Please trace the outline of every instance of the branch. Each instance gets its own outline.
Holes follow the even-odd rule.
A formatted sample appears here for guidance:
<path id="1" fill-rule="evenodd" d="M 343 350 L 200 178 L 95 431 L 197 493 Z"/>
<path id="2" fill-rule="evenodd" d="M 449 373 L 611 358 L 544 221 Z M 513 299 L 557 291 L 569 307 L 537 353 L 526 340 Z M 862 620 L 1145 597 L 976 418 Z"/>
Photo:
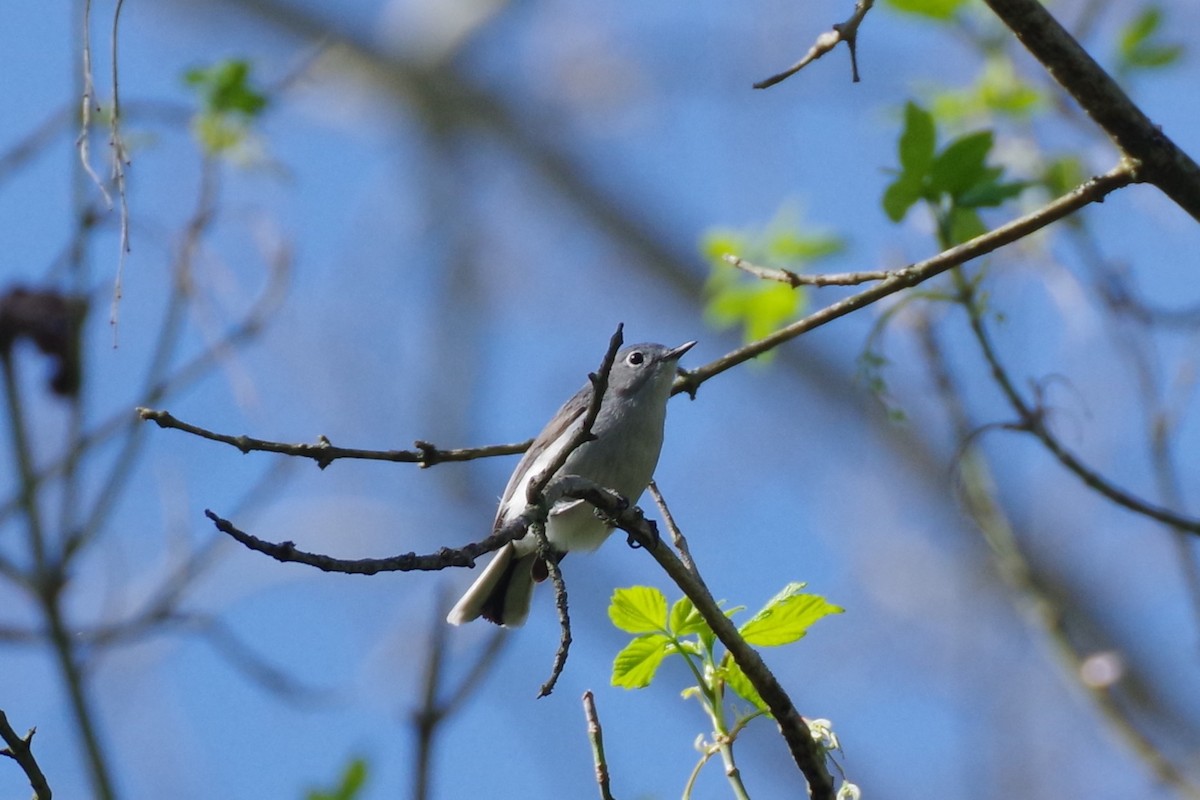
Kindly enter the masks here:
<path id="1" fill-rule="evenodd" d="M 846 42 L 850 53 L 853 82 L 860 82 L 856 53 L 856 40 L 858 29 L 865 16 L 874 4 L 874 0 L 858 0 L 853 14 L 846 22 L 833 25 L 831 30 L 820 35 L 804 57 L 787 69 L 771 77 L 753 84 L 753 89 L 763 89 L 768 88 L 790 77 L 812 62 L 831 51 L 841 42 Z"/>
<path id="2" fill-rule="evenodd" d="M 1012 428 L 1030 433 L 1068 470 L 1085 484 L 1113 502 L 1129 510 L 1170 526 L 1176 530 L 1200 535 L 1200 520 L 1185 516 L 1147 501 L 1117 486 L 1090 468 L 1071 452 L 1051 433 L 1046 424 L 1044 409 L 1029 405 L 1017 390 L 1010 375 L 999 360 L 984 325 L 978 301 L 970 284 L 963 283 L 960 300 L 967 310 L 970 326 L 997 383 L 1018 417 L 1018 422 Z"/>
<path id="3" fill-rule="evenodd" d="M 420 555 L 413 552 L 385 558 L 342 559 L 297 549 L 293 541 L 270 542 L 243 531 L 210 510 L 206 510 L 205 514 L 219 530 L 227 534 L 249 549 L 265 554 L 280 562 L 305 564 L 327 572 L 368 575 L 384 572 L 403 571 L 434 571 L 452 567 L 473 567 L 476 558 L 498 549 L 507 543 L 524 535 L 528 527 L 537 516 L 539 509 L 533 508 L 520 515 L 494 534 L 478 542 L 470 543 L 460 548 L 443 548 L 435 553 Z"/>
<path id="4" fill-rule="evenodd" d="M 609 773 L 604 750 L 602 730 L 596 709 L 592 692 L 589 690 L 584 693 L 582 698 L 587 726 L 588 737 L 592 751 L 596 778 L 601 800 L 614 800 L 610 787 Z"/>
<path id="5" fill-rule="evenodd" d="M 1110 137 L 1125 157 L 1137 160 L 1139 179 L 1152 183 L 1195 219 L 1200 220 L 1200 167 L 1153 123 L 1116 83 L 1037 0 L 985 0 L 988 6 L 1013 32 L 1025 48 L 1043 64 L 1051 75 Z"/>
<path id="6" fill-rule="evenodd" d="M 567 592 L 558 560 L 547 538 L 544 523 L 535 523 L 530 526 L 530 533 L 538 538 L 539 555 L 544 561 L 555 592 L 555 604 L 560 626 L 560 642 L 553 661 L 551 674 L 541 687 L 537 696 L 538 700 L 551 694 L 566 664 L 572 639 L 570 623 Z"/>
<path id="7" fill-rule="evenodd" d="M 1063 669 L 1064 676 L 1078 686 L 1094 703 L 1097 711 L 1121 739 L 1151 770 L 1156 778 L 1189 796 L 1197 796 L 1196 787 L 1135 724 L 1130 711 L 1118 698 L 1113 684 L 1082 679 L 1088 658 L 1074 643 L 1066 625 L 1067 611 L 1048 586 L 1047 580 L 1035 571 L 1021 545 L 1022 540 L 1001 503 L 992 471 L 984 453 L 972 440 L 977 427 L 972 424 L 963 405 L 961 388 L 956 385 L 943 350 L 934 336 L 928 317 L 923 313 L 918 320 L 918 335 L 931 371 L 937 395 L 941 400 L 956 435 L 963 443 L 956 463 L 963 506 L 987 544 L 998 572 L 1012 592 L 1020 597 L 1016 608 L 1044 632 Z"/>
<path id="8" fill-rule="evenodd" d="M 753 264 L 733 254 L 724 254 L 723 261 L 760 279 L 786 283 L 795 288 L 804 285 L 816 286 L 847 285 L 857 285 L 868 282 L 888 279 L 896 275 L 899 270 L 884 270 L 810 275 L 797 273 L 790 270 L 764 267 Z"/>
<path id="9" fill-rule="evenodd" d="M 234 446 L 244 454 L 255 451 L 270 452 L 313 459 L 322 470 L 334 461 L 347 458 L 419 464 L 423 469 L 444 462 L 455 462 L 495 456 L 518 454 L 527 450 L 532 440 L 518 443 L 445 450 L 422 440 L 415 441 L 416 450 L 375 450 L 335 447 L 326 436 L 319 436 L 316 444 L 274 442 L 246 436 L 232 436 L 215 432 L 181 421 L 166 411 L 140 407 L 135 409 L 142 420 L 155 422 L 161 428 L 175 429 L 206 439 Z"/>
<path id="10" fill-rule="evenodd" d="M 0 710 L 0 737 L 7 746 L 0 750 L 0 754 L 15 760 L 26 775 L 34 792 L 34 800 L 51 800 L 52 791 L 32 752 L 31 741 L 37 729 L 31 728 L 24 737 L 18 736 L 9 723 L 3 710 Z"/>
<path id="11" fill-rule="evenodd" d="M 672 390 L 673 394 L 685 392 L 694 397 L 699 386 L 710 378 L 772 349 L 780 344 L 904 289 L 909 288 L 966 262 L 1018 240 L 1094 202 L 1101 202 L 1111 192 L 1135 182 L 1138 178 L 1132 164 L 1124 162 L 1108 172 L 1086 181 L 1065 195 L 1037 210 L 930 258 L 896 271 L 877 285 L 834 303 L 759 340 L 748 344 L 708 364 L 693 370 L 681 370 Z"/>

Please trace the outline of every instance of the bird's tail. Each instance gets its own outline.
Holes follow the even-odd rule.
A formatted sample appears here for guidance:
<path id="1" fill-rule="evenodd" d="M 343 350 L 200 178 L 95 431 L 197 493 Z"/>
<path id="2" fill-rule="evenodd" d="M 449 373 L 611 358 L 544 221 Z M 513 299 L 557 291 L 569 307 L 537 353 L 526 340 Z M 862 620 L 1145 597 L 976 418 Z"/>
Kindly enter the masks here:
<path id="1" fill-rule="evenodd" d="M 499 550 L 487 566 L 449 613 L 446 619 L 450 624 L 459 625 L 481 617 L 494 623 L 508 627 L 517 627 L 523 624 L 529 614 L 534 583 L 533 567 L 537 557 L 536 551 L 521 555 L 511 541 Z"/>

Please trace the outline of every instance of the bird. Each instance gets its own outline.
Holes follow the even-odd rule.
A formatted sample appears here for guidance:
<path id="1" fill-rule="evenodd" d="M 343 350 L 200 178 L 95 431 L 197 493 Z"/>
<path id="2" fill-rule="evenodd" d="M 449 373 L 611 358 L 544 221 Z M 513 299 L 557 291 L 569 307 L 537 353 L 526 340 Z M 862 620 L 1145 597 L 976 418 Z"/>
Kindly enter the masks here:
<path id="1" fill-rule="evenodd" d="M 573 451 L 555 476 L 576 475 L 614 491 L 635 504 L 652 480 L 661 450 L 667 406 L 680 358 L 697 343 L 691 340 L 675 348 L 646 342 L 617 351 L 590 438 Z M 503 545 L 449 613 L 446 621 L 457 626 L 480 618 L 510 628 L 522 626 L 529 615 L 534 584 L 547 578 L 548 568 L 539 556 L 536 537 L 528 531 L 521 537 Z M 550 420 L 525 453 L 507 483 L 494 520 L 493 534 L 526 510 L 528 484 L 544 471 L 579 430 L 595 391 L 590 379 Z M 544 531 L 558 561 L 569 551 L 590 551 L 598 548 L 613 530 L 610 524 L 596 515 L 593 507 L 584 500 L 564 499 L 550 508 Z"/>

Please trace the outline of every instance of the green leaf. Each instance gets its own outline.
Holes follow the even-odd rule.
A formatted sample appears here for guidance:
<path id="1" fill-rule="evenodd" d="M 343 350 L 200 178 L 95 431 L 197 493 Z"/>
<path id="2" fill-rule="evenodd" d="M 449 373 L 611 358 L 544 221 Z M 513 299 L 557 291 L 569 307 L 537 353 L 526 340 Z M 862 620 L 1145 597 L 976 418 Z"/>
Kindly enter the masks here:
<path id="1" fill-rule="evenodd" d="M 705 258 L 712 262 L 714 267 L 725 269 L 731 269 L 723 260 L 725 255 L 742 255 L 746 253 L 748 245 L 746 238 L 737 232 L 724 229 L 714 229 L 704 235 L 701 242 L 701 251 Z"/>
<path id="2" fill-rule="evenodd" d="M 1031 185 L 1029 182 L 1018 181 L 1009 183 L 989 182 L 982 182 L 971 187 L 961 194 L 957 202 L 958 206 L 965 208 L 995 207 L 1000 205 L 1007 200 L 1018 196 Z"/>
<path id="3" fill-rule="evenodd" d="M 1044 169 L 1040 182 L 1044 185 L 1051 196 L 1058 197 L 1070 191 L 1082 183 L 1086 176 L 1081 160 L 1074 156 L 1064 156 L 1053 161 Z"/>
<path id="4" fill-rule="evenodd" d="M 946 147 L 935 159 L 930 170 L 929 189 L 936 194 L 944 193 L 956 198 L 967 189 L 986 177 L 986 159 L 993 145 L 993 135 L 991 131 L 980 131 L 957 138 Z"/>
<path id="5" fill-rule="evenodd" d="M 1163 67 L 1175 62 L 1182 56 L 1184 49 L 1182 45 L 1165 43 L 1155 39 L 1163 26 L 1164 14 L 1160 6 L 1148 5 L 1121 30 L 1118 41 L 1118 54 L 1119 70 L 1126 71 L 1136 68 L 1150 69 Z"/>
<path id="6" fill-rule="evenodd" d="M 906 215 L 909 209 L 921 199 L 922 193 L 922 185 L 920 181 L 909 179 L 909 173 L 904 173 L 890 184 L 885 191 L 882 201 L 883 208 L 888 217 L 894 222 L 900 222 Z"/>
<path id="7" fill-rule="evenodd" d="M 818 595 L 800 593 L 806 584 L 793 582 L 789 584 L 738 630 L 747 643 L 758 646 L 777 646 L 790 643 L 803 637 L 814 622 L 830 614 L 842 613 L 843 609 L 833 605 Z"/>
<path id="8" fill-rule="evenodd" d="M 951 19 L 963 4 L 964 0 L 887 0 L 889 5 L 900 11 L 940 20 Z"/>
<path id="9" fill-rule="evenodd" d="M 661 662 L 670 651 L 672 639 L 662 634 L 651 634 L 636 637 L 618 653 L 614 660 L 611 681 L 612 685 L 629 689 L 642 688 L 650 684 Z"/>
<path id="10" fill-rule="evenodd" d="M 330 790 L 311 790 L 306 793 L 306 800 L 354 800 L 359 794 L 365 783 L 367 775 L 367 766 L 364 759 L 356 758 L 347 766 L 337 787 Z"/>
<path id="11" fill-rule="evenodd" d="M 766 246 L 766 253 L 769 260 L 795 263 L 815 261 L 839 253 L 845 249 L 844 241 L 835 236 L 812 233 L 801 235 L 797 230 L 789 228 L 777 231 L 771 237 Z"/>
<path id="12" fill-rule="evenodd" d="M 1021 77 L 1008 56 L 999 54 L 989 54 L 979 75 L 970 86 L 959 89 L 949 89 L 937 92 L 931 99 L 932 113 L 939 122 L 963 123 L 1000 114 L 1021 118 L 1029 117 L 1030 113 L 1045 102 L 1042 92 Z"/>
<path id="13" fill-rule="evenodd" d="M 708 628 L 707 624 L 688 597 L 684 596 L 673 604 L 670 613 L 669 631 L 677 638 L 700 632 Z"/>
<path id="14" fill-rule="evenodd" d="M 987 232 L 987 228 L 974 210 L 955 206 L 950 213 L 949 228 L 950 244 L 954 245 L 962 243 Z"/>
<path id="15" fill-rule="evenodd" d="M 739 665 L 727 654 L 722 661 L 721 674 L 727 686 L 743 699 L 750 703 L 757 709 L 770 713 L 767 705 L 757 690 L 747 677 Z"/>
<path id="16" fill-rule="evenodd" d="M 898 152 L 902 175 L 911 181 L 919 181 L 924 178 L 933 161 L 936 144 L 936 130 L 934 120 L 930 113 L 909 100 L 905 107 L 905 125 L 898 142 Z"/>
<path id="17" fill-rule="evenodd" d="M 1162 17 L 1162 8 L 1152 5 L 1146 7 L 1123 28 L 1119 37 L 1119 48 L 1122 53 L 1128 53 L 1150 38 L 1161 27 Z"/>
<path id="18" fill-rule="evenodd" d="M 770 281 L 747 282 L 735 281 L 715 290 L 709 289 L 711 296 L 705 311 L 710 322 L 721 329 L 741 324 L 744 330 L 744 338 L 749 341 L 761 338 L 774 331 L 785 322 L 795 316 L 806 293 L 787 284 Z"/>
<path id="19" fill-rule="evenodd" d="M 200 96 L 206 110 L 220 114 L 236 113 L 251 117 L 261 112 L 267 105 L 267 98 L 249 85 L 250 65 L 246 60 L 229 59 L 219 62 L 207 68 L 191 68 L 184 73 L 185 83 L 194 88 Z"/>
<path id="20" fill-rule="evenodd" d="M 634 586 L 626 588 L 618 588 L 613 593 L 608 611 L 611 620 L 618 629 L 634 634 L 666 632 L 667 620 L 667 604 L 665 596 L 657 588 L 642 586 Z"/>

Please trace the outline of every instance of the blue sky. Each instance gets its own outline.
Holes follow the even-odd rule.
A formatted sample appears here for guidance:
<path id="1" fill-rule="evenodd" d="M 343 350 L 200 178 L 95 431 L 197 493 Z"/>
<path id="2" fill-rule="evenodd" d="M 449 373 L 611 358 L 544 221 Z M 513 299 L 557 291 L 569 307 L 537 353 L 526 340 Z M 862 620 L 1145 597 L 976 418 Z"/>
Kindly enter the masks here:
<path id="1" fill-rule="evenodd" d="M 849 247 L 820 268 L 835 271 L 898 265 L 934 252 L 928 226 L 916 215 L 893 227 L 879 208 L 904 101 L 940 85 L 965 85 L 978 66 L 968 45 L 928 24 L 877 7 L 860 34 L 861 84 L 851 84 L 844 51 L 765 93 L 749 85 L 789 63 L 850 4 L 756 4 L 518 4 L 500 10 L 443 70 L 491 97 L 441 128 L 359 54 L 330 46 L 277 97 L 258 131 L 263 155 L 243 166 L 221 164 L 217 215 L 193 265 L 194 293 L 176 364 L 202 351 L 253 303 L 286 242 L 291 264 L 286 295 L 261 336 L 161 404 L 179 417 L 215 430 L 279 440 L 397 449 L 423 438 L 447 446 L 516 441 L 532 435 L 595 366 L 617 321 L 630 341 L 699 342 L 684 366 L 714 360 L 739 342 L 705 322 L 698 294 L 707 269 L 697 243 L 710 227 L 758 227 L 790 204 L 807 224 L 845 236 Z M 885 338 L 890 392 L 908 420 L 893 424 L 855 376 L 856 360 L 881 310 L 871 309 L 801 337 L 770 365 L 746 365 L 707 382 L 695 401 L 674 398 L 657 477 L 716 596 L 754 608 L 795 579 L 847 609 L 792 647 L 764 654 L 806 716 L 831 718 L 846 749 L 845 769 L 870 797 L 1170 797 L 1104 723 L 1021 600 L 1013 597 L 954 494 L 952 442 L 905 314 Z M 269 692 L 209 639 L 175 628 L 105 652 L 95 662 L 92 688 L 102 737 L 123 797 L 301 797 L 305 787 L 329 784 L 353 755 L 369 759 L 368 799 L 408 794 L 414 740 L 408 723 L 439 604 L 470 581 L 464 573 L 337 576 L 269 560 L 223 541 L 202 516 L 209 507 L 261 536 L 348 558 L 431 551 L 484 536 L 514 458 L 421 470 L 405 465 L 339 462 L 325 470 L 148 428 L 142 454 L 109 524 L 73 572 L 68 611 L 77 625 L 122 618 L 157 590 L 183 553 L 212 546 L 215 563 L 184 595 L 184 610 L 218 617 L 229 636 L 303 689 L 288 698 Z M 644 583 L 670 589 L 650 559 L 614 539 L 597 554 L 564 561 L 576 628 L 571 660 L 553 696 L 535 701 L 557 645 L 557 624 L 545 590 L 476 695 L 442 730 L 435 762 L 436 797 L 592 797 L 590 756 L 578 696 L 595 691 L 618 797 L 672 797 L 683 789 L 705 719 L 680 693 L 689 676 L 670 664 L 652 687 L 634 693 L 608 686 L 610 660 L 625 641 L 604 612 L 613 587 Z M 230 57 L 251 59 L 256 78 L 271 85 L 313 58 L 315 42 L 234 4 L 126 4 L 121 31 L 121 92 L 128 114 L 131 235 L 116 350 L 106 318 L 118 246 L 112 214 L 89 242 L 88 419 L 93 424 L 136 406 L 185 222 L 197 202 L 201 160 L 185 127 L 184 69 Z M 1039 575 L 1055 590 L 1081 651 L 1120 653 L 1132 678 L 1124 687 L 1139 724 L 1177 760 L 1196 749 L 1196 630 L 1172 540 L 1157 527 L 1099 501 L 1027 439 L 995 432 L 984 439 L 1002 500 Z M 1129 369 L 1069 247 L 1060 237 L 988 262 L 998 347 L 1021 381 L 1065 375 L 1054 396 L 1066 441 L 1117 481 L 1152 496 L 1140 406 Z M 75 126 L 61 126 L 31 162 L 0 176 L 0 285 L 67 285 L 56 264 L 71 232 Z M 0 155 L 56 110 L 72 107 L 78 49 L 69 8 L 12 0 L 0 8 Z M 1133 186 L 1087 214 L 1099 248 L 1132 271 L 1149 300 L 1176 308 L 1195 303 L 1196 225 L 1149 187 Z M 18 729 L 37 725 L 36 751 L 59 797 L 84 797 L 89 790 L 64 693 L 46 649 L 0 643 L 0 705 Z M 459 4 L 356 2 L 337 12 L 297 2 L 294 7 L 380 52 L 416 64 Z M 1200 154 L 1194 54 L 1177 67 L 1130 83 L 1139 103 L 1187 151 Z M 1095 172 L 1116 162 L 1108 143 L 1084 121 L 1006 128 L 1000 141 L 1016 172 L 1033 145 L 1078 153 Z M 798 776 L 770 724 L 759 720 L 738 744 L 739 762 L 753 797 L 793 797 Z M 1009 419 L 961 319 L 947 308 L 937 322 L 977 423 Z M 39 457 L 50 459 L 63 442 L 64 408 L 40 393 L 42 362 L 20 351 Z M 1188 331 L 1151 338 L 1163 386 L 1186 385 L 1196 340 Z M 1183 413 L 1177 452 L 1185 495 L 1198 478 L 1196 421 Z M 490 631 L 479 624 L 450 632 L 451 675 L 460 674 Z M 99 95 L 107 99 L 109 2 L 94 4 Z M 0 625 L 30 625 L 34 609 L 8 585 L 0 585 Z M 90 503 L 116 450 L 102 446 L 84 473 Z M 1103 44 L 1134 6 L 1113 3 L 1090 41 Z M 0 553 L 21 559 L 19 520 L 0 523 Z M 694 796 L 729 796 L 718 766 L 708 766 Z M 0 764 L 0 797 L 29 792 L 13 764 Z M 1198 10 L 1174 4 L 1169 30 L 1195 30 Z M 606 224 L 566 184 L 617 209 Z M 570 182 L 546 171 L 546 151 L 573 165 Z M 810 294 L 813 308 L 845 294 L 835 288 Z M 9 459 L 0 470 L 5 498 L 14 488 Z M 106 137 L 92 140 L 99 165 Z"/>

